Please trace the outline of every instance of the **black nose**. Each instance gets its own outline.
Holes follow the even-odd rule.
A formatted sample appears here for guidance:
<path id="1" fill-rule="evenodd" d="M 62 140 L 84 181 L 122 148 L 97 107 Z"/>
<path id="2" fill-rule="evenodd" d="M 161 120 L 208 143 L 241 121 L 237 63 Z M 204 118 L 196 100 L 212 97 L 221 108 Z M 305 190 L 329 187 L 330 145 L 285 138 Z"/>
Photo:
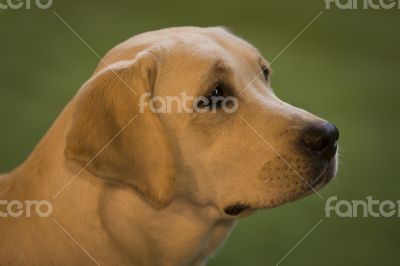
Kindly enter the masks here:
<path id="1" fill-rule="evenodd" d="M 316 154 L 326 159 L 330 159 L 336 154 L 337 148 L 337 142 L 339 138 L 339 130 L 333 124 L 327 123 L 319 124 L 313 124 L 307 127 L 303 136 L 302 141 L 303 144 L 308 151 L 314 154 Z"/>

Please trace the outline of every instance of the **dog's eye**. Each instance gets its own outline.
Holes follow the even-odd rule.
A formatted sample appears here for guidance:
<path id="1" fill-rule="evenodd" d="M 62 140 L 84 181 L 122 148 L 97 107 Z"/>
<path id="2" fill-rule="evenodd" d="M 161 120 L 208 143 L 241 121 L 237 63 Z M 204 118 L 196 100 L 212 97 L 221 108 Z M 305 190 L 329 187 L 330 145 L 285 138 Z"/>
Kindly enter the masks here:
<path id="1" fill-rule="evenodd" d="M 262 66 L 262 70 L 264 77 L 266 81 L 269 81 L 270 70 L 268 66 Z"/>
<path id="2" fill-rule="evenodd" d="M 216 84 L 218 85 L 214 88 L 212 90 L 208 96 L 207 97 L 211 99 L 214 98 L 221 97 L 225 97 L 225 89 L 223 84 Z"/>
<path id="3" fill-rule="evenodd" d="M 203 97 L 203 99 L 197 103 L 198 107 L 202 108 L 207 107 L 213 107 L 220 108 L 224 100 L 228 95 L 226 94 L 228 90 L 225 84 L 221 83 L 217 83 L 212 89 L 207 96 Z"/>

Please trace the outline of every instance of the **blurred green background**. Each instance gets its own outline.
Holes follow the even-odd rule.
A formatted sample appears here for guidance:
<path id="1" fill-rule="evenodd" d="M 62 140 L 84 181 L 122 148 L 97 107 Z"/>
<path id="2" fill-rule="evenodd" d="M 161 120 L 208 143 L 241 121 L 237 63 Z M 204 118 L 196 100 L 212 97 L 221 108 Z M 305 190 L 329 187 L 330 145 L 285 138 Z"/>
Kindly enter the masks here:
<path id="1" fill-rule="evenodd" d="M 143 32 L 173 26 L 190 25 L 203 26 L 224 25 L 252 43 L 271 61 L 325 7 L 323 0 L 210 1 L 121 1 L 90 0 L 86 1 L 56 1 L 50 10 L 0 10 L 0 172 L 9 171 L 24 160 L 83 82 L 89 78 L 99 60 L 91 52 L 51 11 L 55 10 L 98 54 L 103 55 L 115 45 L 133 35 Z M 369 195 L 382 200 L 397 200 L 400 196 L 399 154 L 400 146 L 399 104 L 400 46 L 400 10 L 342 10 L 336 8 L 326 11 L 293 45 L 274 62 L 273 87 L 282 99 L 332 121 L 341 131 L 341 163 L 338 178 L 320 193 L 326 198 L 335 194 L 341 199 L 364 199 Z M 281 265 L 400 265 L 400 218 L 344 218 L 332 217 L 326 219 L 282 261 Z M 209 265 L 276 265 L 324 216 L 325 201 L 314 195 L 300 201 L 275 209 L 260 212 L 239 222 L 230 238 Z"/>

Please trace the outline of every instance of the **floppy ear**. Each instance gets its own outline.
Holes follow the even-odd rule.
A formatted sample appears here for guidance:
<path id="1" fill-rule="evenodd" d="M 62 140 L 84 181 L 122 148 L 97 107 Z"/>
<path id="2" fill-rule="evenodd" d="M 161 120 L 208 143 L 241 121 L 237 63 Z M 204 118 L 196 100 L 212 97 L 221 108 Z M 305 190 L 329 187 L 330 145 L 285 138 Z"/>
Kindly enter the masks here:
<path id="1" fill-rule="evenodd" d="M 122 61 L 110 66 L 98 73 L 83 86 L 75 100 L 75 111 L 71 127 L 67 135 L 65 154 L 68 159 L 78 162 L 90 172 L 96 176 L 133 187 L 142 194 L 144 198 L 158 208 L 167 205 L 172 198 L 175 190 L 174 161 L 165 130 L 158 115 L 148 110 L 139 114 L 139 97 L 146 92 L 151 92 L 154 85 L 157 70 L 155 61 L 149 54 L 143 53 L 132 61 Z"/>

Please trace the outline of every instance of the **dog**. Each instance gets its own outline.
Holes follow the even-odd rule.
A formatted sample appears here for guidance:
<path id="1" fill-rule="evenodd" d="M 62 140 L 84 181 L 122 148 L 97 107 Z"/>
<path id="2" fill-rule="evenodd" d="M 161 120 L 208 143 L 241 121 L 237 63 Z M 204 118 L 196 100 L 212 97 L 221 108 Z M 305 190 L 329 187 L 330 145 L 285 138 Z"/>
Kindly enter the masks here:
<path id="1" fill-rule="evenodd" d="M 205 265 L 227 238 L 238 218 L 249 216 L 257 210 L 271 208 L 296 200 L 319 190 L 335 177 L 337 170 L 338 129 L 330 123 L 314 115 L 285 103 L 276 97 L 270 85 L 270 65 L 252 45 L 222 27 L 176 27 L 140 34 L 118 45 L 105 55 L 92 76 L 65 108 L 25 162 L 11 172 L 0 177 L 1 212 L 0 225 L 0 260 L 3 265 Z M 183 93 L 203 100 L 189 102 L 189 106 L 197 106 L 201 112 L 177 112 L 177 107 L 167 112 L 155 112 L 147 108 L 139 108 L 140 99 L 147 93 L 150 99 L 178 96 Z M 47 208 L 51 208 L 51 215 L 42 217 L 37 210 L 19 217 L 4 217 L 4 213 L 24 209 L 21 205 L 29 200 L 48 201 Z M 227 96 L 236 99 L 234 112 L 225 112 L 220 104 Z"/>

